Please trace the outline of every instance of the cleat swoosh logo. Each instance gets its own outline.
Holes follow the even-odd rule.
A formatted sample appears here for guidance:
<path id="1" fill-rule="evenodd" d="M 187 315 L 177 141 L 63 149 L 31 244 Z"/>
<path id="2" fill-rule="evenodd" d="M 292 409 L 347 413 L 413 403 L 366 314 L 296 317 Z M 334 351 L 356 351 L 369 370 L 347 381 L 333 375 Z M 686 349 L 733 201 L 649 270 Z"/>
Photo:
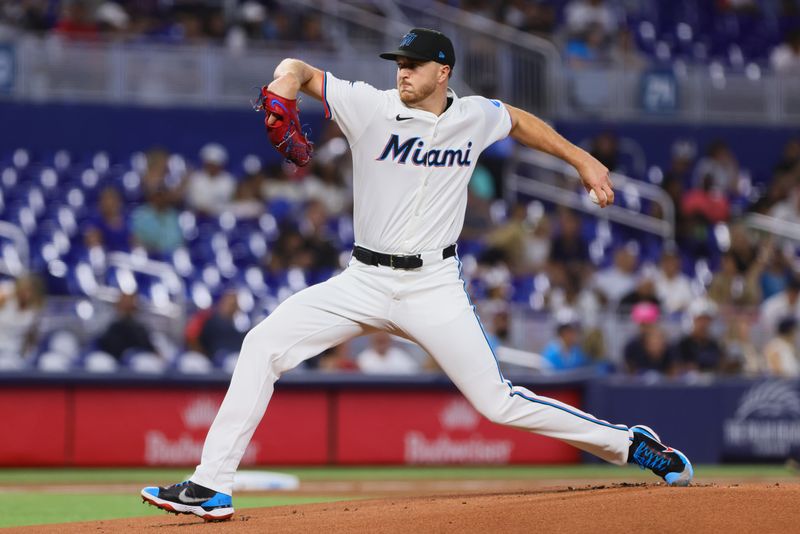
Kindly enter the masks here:
<path id="1" fill-rule="evenodd" d="M 207 498 L 199 498 L 189 497 L 186 495 L 188 488 L 184 488 L 178 496 L 179 501 L 186 504 L 195 504 L 204 502 L 208 500 Z"/>
<path id="2" fill-rule="evenodd" d="M 666 453 L 670 453 L 674 452 L 674 449 L 670 447 L 666 447 L 662 452 Z"/>

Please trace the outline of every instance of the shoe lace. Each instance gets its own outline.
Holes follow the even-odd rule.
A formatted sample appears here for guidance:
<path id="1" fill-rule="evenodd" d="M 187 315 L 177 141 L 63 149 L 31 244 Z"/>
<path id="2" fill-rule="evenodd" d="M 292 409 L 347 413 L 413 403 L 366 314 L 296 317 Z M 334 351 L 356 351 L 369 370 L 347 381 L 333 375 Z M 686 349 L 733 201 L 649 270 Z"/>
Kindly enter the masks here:
<path id="1" fill-rule="evenodd" d="M 633 457 L 637 464 L 643 469 L 648 468 L 655 471 L 660 471 L 665 469 L 670 463 L 669 459 L 664 456 L 644 442 L 641 442 L 634 453 Z"/>

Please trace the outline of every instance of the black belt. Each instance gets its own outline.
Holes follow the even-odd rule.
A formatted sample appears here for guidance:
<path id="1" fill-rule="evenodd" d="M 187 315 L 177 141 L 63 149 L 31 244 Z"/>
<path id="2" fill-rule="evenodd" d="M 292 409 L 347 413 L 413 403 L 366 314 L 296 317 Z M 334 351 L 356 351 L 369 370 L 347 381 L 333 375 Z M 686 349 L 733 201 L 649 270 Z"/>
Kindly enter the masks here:
<path id="1" fill-rule="evenodd" d="M 393 255 L 376 252 L 356 245 L 353 250 L 353 256 L 358 260 L 363 263 L 376 266 L 381 265 L 390 267 L 394 269 L 401 269 L 406 270 L 419 268 L 424 264 L 421 255 Z M 442 259 L 447 259 L 456 255 L 456 245 L 454 244 L 443 249 L 442 254 Z"/>

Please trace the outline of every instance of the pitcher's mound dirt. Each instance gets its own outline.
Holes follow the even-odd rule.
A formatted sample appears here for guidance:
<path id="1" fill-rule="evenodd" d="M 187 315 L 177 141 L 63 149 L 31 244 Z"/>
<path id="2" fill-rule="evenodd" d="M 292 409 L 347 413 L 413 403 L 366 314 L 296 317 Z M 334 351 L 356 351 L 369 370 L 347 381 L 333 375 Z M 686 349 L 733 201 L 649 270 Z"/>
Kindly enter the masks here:
<path id="1" fill-rule="evenodd" d="M 660 485 L 616 485 L 521 493 L 391 498 L 295 506 L 240 510 L 230 522 L 205 524 L 196 517 L 167 515 L 156 517 L 30 527 L 19 531 L 65 534 L 80 532 L 105 533 L 140 532 L 163 533 L 227 533 L 250 532 L 281 533 L 459 533 L 546 533 L 605 532 L 702 533 L 797 532 L 800 524 L 800 484 L 703 485 L 685 488 L 673 488 Z"/>

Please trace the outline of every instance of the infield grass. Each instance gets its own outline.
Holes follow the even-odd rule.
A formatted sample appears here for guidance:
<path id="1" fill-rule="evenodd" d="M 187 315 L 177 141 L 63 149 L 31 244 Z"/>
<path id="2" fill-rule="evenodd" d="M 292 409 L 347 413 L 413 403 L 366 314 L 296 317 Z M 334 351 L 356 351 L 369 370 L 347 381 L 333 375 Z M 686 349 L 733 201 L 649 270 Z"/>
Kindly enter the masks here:
<path id="1" fill-rule="evenodd" d="M 165 513 L 142 504 L 137 491 L 108 492 L 101 488 L 91 488 L 92 484 L 164 485 L 183 480 L 191 474 L 191 469 L 0 469 L 0 497 L 3 503 L 0 515 L 0 527 L 5 527 L 156 515 Z M 292 468 L 278 467 L 273 470 L 297 475 L 302 482 L 323 481 L 501 480 L 595 480 L 599 482 L 633 481 L 656 481 L 651 473 L 629 467 L 624 469 L 607 465 L 589 465 L 571 466 L 429 467 L 304 467 Z M 798 472 L 787 467 L 768 465 L 696 466 L 696 482 L 706 480 L 738 482 L 767 481 L 799 481 Z M 336 501 L 364 497 L 339 495 L 251 495 L 240 493 L 235 496 L 235 508 L 262 507 Z"/>

